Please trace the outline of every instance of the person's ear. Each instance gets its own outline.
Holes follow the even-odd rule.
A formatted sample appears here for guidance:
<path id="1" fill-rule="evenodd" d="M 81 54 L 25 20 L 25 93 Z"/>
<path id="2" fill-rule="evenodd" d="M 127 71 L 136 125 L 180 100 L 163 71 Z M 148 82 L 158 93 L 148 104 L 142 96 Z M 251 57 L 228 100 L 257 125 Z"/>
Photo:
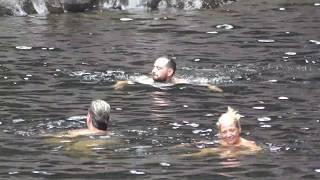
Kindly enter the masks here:
<path id="1" fill-rule="evenodd" d="M 168 76 L 173 76 L 174 72 L 173 69 L 169 68 L 168 71 Z"/>
<path id="2" fill-rule="evenodd" d="M 92 119 L 90 113 L 87 114 L 87 120 L 86 118 L 87 125 L 92 123 Z"/>

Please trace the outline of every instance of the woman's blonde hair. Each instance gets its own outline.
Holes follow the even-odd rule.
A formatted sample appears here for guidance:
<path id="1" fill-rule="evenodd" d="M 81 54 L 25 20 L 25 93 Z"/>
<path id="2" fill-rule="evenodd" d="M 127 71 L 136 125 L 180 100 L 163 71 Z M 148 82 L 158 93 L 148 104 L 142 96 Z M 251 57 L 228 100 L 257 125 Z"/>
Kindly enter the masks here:
<path id="1" fill-rule="evenodd" d="M 219 118 L 217 123 L 216 124 L 217 127 L 220 132 L 221 124 L 224 121 L 233 121 L 233 122 L 240 131 L 241 131 L 240 118 L 241 117 L 239 113 L 232 108 L 229 105 L 228 108 L 227 112 L 222 114 Z"/>

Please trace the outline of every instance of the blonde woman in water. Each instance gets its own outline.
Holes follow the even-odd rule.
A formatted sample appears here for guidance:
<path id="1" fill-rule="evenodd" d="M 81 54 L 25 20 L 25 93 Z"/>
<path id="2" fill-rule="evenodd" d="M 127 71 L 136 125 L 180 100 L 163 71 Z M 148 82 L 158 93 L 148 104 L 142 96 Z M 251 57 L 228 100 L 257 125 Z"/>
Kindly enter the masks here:
<path id="1" fill-rule="evenodd" d="M 207 148 L 201 149 L 201 151 L 197 153 L 187 154 L 183 155 L 184 157 L 193 156 L 204 156 L 213 154 L 217 154 L 223 157 L 232 157 L 237 156 L 243 154 L 253 154 L 262 149 L 253 141 L 248 140 L 242 137 L 241 136 L 240 114 L 229 106 L 227 112 L 221 115 L 216 124 L 219 132 L 218 134 L 219 138 L 218 142 L 219 142 L 220 146 L 216 148 Z"/>

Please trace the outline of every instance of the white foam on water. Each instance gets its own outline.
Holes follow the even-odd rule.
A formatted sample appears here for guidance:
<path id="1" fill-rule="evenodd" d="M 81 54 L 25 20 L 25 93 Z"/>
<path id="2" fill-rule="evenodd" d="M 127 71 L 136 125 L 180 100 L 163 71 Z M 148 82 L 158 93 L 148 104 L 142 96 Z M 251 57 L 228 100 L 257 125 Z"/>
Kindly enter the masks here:
<path id="1" fill-rule="evenodd" d="M 67 118 L 66 120 L 70 121 L 74 121 L 86 119 L 87 116 L 81 115 L 83 116 L 72 116 Z"/>
<path id="2" fill-rule="evenodd" d="M 26 121 L 25 120 L 20 118 L 18 119 L 13 119 L 12 122 L 14 123 L 18 123 Z"/>
<path id="3" fill-rule="evenodd" d="M 265 43 L 271 43 L 275 42 L 275 40 L 269 39 L 262 39 L 258 40 L 258 42 Z"/>
<path id="4" fill-rule="evenodd" d="M 144 175 L 146 173 L 142 171 L 132 170 L 130 170 L 130 173 L 133 174 L 140 175 Z"/>
<path id="5" fill-rule="evenodd" d="M 257 107 L 253 107 L 251 108 L 258 110 L 262 110 L 266 108 L 262 106 L 255 106 Z"/>
<path id="6" fill-rule="evenodd" d="M 277 98 L 280 100 L 288 100 L 290 98 L 283 96 Z"/>
<path id="7" fill-rule="evenodd" d="M 37 174 L 50 175 L 54 175 L 54 173 L 50 173 L 46 171 L 32 171 L 32 173 Z"/>
<path id="8" fill-rule="evenodd" d="M 205 33 L 209 34 L 218 34 L 218 32 L 216 31 L 210 31 Z"/>
<path id="9" fill-rule="evenodd" d="M 168 167 L 172 165 L 170 164 L 165 162 L 161 162 L 160 165 L 166 167 Z"/>
<path id="10" fill-rule="evenodd" d="M 134 20 L 131 18 L 120 18 L 120 21 L 126 22 Z"/>
<path id="11" fill-rule="evenodd" d="M 273 126 L 266 124 L 262 124 L 264 125 L 260 125 L 260 127 L 265 128 L 271 128 Z"/>
<path id="12" fill-rule="evenodd" d="M 262 122 L 271 121 L 271 118 L 269 117 L 261 117 L 257 119 L 259 120 L 258 121 Z"/>
<path id="13" fill-rule="evenodd" d="M 49 13 L 49 12 L 47 8 L 44 0 L 32 0 L 32 3 L 34 8 L 37 12 L 37 13 L 41 15 L 45 15 Z"/>
<path id="14" fill-rule="evenodd" d="M 232 29 L 235 27 L 229 24 L 223 24 L 221 25 L 217 25 L 216 27 L 220 29 L 220 28 L 227 29 Z"/>
<path id="15" fill-rule="evenodd" d="M 320 41 L 314 40 L 309 40 L 309 42 L 319 45 L 320 43 Z"/>
<path id="16" fill-rule="evenodd" d="M 199 124 L 195 123 L 190 123 L 186 125 L 189 125 L 187 126 L 196 127 L 194 128 L 199 127 Z"/>
<path id="17" fill-rule="evenodd" d="M 31 50 L 33 48 L 29 46 L 16 46 L 16 49 L 23 50 Z"/>
<path id="18" fill-rule="evenodd" d="M 284 54 L 292 56 L 298 54 L 295 52 L 287 52 Z"/>

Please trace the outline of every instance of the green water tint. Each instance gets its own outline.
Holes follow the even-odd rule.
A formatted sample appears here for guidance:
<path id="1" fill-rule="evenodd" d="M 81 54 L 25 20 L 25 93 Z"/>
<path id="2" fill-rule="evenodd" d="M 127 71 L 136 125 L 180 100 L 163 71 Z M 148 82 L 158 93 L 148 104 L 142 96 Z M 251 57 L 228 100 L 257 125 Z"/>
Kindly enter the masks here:
<path id="1" fill-rule="evenodd" d="M 124 143 L 120 138 L 111 136 L 81 136 L 72 138 L 66 137 L 49 137 L 43 140 L 47 144 L 49 144 L 54 146 L 56 151 L 58 151 L 62 152 L 67 155 L 76 158 L 85 158 L 104 157 L 113 152 L 113 149 L 120 147 L 124 145 Z M 99 155 L 96 153 L 99 152 Z"/>

